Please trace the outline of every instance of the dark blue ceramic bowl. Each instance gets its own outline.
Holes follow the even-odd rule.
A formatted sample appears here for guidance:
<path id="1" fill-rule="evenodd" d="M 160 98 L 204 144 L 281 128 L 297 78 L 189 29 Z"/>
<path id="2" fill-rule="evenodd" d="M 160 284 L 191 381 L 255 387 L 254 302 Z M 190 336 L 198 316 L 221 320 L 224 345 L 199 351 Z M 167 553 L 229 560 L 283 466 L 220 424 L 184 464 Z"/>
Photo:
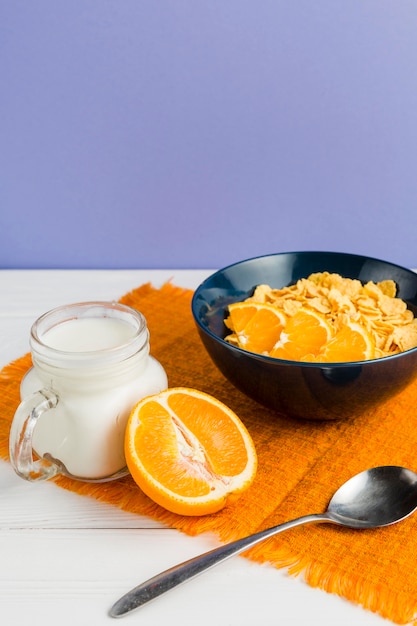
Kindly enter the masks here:
<path id="1" fill-rule="evenodd" d="M 224 340 L 227 330 L 224 324 L 227 304 L 243 300 L 251 295 L 255 286 L 262 283 L 278 288 L 291 284 L 313 272 L 329 271 L 364 282 L 391 279 L 397 283 L 398 296 L 406 301 L 417 317 L 417 274 L 403 267 L 377 259 L 345 253 L 301 252 L 272 254 L 241 261 L 218 271 L 206 279 L 195 291 L 192 302 L 192 311 L 202 342 L 215 365 L 234 386 L 263 405 L 294 417 L 319 420 L 342 419 L 359 415 L 372 406 L 381 403 L 404 388 L 417 376 L 417 348 L 386 358 L 357 362 L 327 364 L 305 363 L 276 359 L 248 352 L 232 345 Z"/>

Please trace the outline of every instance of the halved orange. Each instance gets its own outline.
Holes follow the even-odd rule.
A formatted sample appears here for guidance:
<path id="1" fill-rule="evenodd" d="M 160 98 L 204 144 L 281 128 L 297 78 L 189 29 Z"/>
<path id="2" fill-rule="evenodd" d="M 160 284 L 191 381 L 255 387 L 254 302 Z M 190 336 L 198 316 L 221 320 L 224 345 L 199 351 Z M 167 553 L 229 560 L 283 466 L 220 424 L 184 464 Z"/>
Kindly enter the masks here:
<path id="1" fill-rule="evenodd" d="M 330 324 L 323 315 L 313 310 L 302 308 L 289 319 L 282 332 L 278 341 L 270 352 L 270 356 L 283 359 L 292 360 L 300 360 L 307 355 L 316 355 L 324 344 L 329 341 L 332 335 L 332 329 Z"/>
<path id="2" fill-rule="evenodd" d="M 225 321 L 226 326 L 233 332 L 239 347 L 249 351 L 261 354 L 269 352 L 278 340 L 282 330 L 286 322 L 286 315 L 275 306 L 268 303 L 247 302 L 239 302 L 229 305 L 229 316 Z"/>
<path id="3" fill-rule="evenodd" d="M 366 328 L 362 325 L 353 321 L 347 321 L 335 335 L 319 352 L 315 360 L 322 362 L 350 362 L 366 360 L 374 358 L 375 354 L 375 343 L 373 338 Z"/>
<path id="4" fill-rule="evenodd" d="M 254 479 L 257 468 L 257 457 L 253 440 L 239 417 L 227 406 L 212 396 L 195 389 L 176 387 L 142 399 L 133 409 L 127 424 L 125 440 L 125 453 L 127 465 L 134 480 L 147 496 L 163 507 L 172 512 L 184 515 L 203 515 L 213 513 L 221 509 L 232 499 L 250 486 Z"/>

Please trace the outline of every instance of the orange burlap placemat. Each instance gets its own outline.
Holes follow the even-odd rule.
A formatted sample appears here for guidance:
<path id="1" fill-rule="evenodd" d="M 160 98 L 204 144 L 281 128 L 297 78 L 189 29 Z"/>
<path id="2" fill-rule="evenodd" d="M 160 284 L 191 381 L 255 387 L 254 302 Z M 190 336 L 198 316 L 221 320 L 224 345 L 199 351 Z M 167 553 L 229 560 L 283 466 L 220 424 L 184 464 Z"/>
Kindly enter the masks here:
<path id="1" fill-rule="evenodd" d="M 358 419 L 342 422 L 314 422 L 291 419 L 262 407 L 239 392 L 218 372 L 205 352 L 194 326 L 190 306 L 192 292 L 167 283 L 160 290 L 145 284 L 121 298 L 121 302 L 141 310 L 147 319 L 151 337 L 151 352 L 166 368 L 170 386 L 190 386 L 210 393 L 230 406 L 241 418 L 253 437 L 259 457 L 259 469 L 254 483 L 235 504 L 211 516 L 191 518 L 171 514 L 149 500 L 128 476 L 116 482 L 97 485 L 82 483 L 60 477 L 54 480 L 60 487 L 107 502 L 127 511 L 148 516 L 191 535 L 209 531 L 225 542 L 301 515 L 323 511 L 336 488 L 351 476 L 369 467 L 381 465 L 401 465 L 417 470 L 417 417 L 414 412 L 417 401 L 417 383 L 413 384 L 382 407 L 370 410 Z M 417 615 L 417 514 L 396 525 L 377 530 L 354 531 L 325 524 L 303 526 L 290 530 L 260 544 L 245 554 L 251 560 L 287 568 L 291 575 L 303 574 L 308 584 L 339 595 L 397 623 L 410 623 Z M 19 400 L 19 382 L 30 365 L 30 356 L 26 355 L 4 368 L 0 374 L 0 455 L 8 459 L 8 438 L 10 423 Z"/>

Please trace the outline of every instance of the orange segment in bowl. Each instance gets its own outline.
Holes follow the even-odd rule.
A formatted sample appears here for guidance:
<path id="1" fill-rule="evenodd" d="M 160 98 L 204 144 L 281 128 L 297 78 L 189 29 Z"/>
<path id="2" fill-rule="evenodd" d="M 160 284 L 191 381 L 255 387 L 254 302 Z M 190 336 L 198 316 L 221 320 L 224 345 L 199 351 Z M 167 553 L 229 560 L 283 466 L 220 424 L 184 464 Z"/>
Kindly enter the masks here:
<path id="1" fill-rule="evenodd" d="M 292 360 L 300 360 L 307 355 L 316 355 L 320 349 L 332 337 L 332 329 L 329 323 L 323 315 L 313 310 L 302 308 L 289 319 L 277 342 L 271 351 L 270 356 L 283 359 Z"/>
<path id="2" fill-rule="evenodd" d="M 133 478 L 143 492 L 160 505 L 173 512 L 184 515 L 203 515 L 219 511 L 233 497 L 248 488 L 254 479 L 257 467 L 257 456 L 251 436 L 237 415 L 225 405 L 213 397 L 200 391 L 187 388 L 170 388 L 160 393 L 143 399 L 134 407 L 127 424 L 125 443 L 126 462 Z"/>
<path id="3" fill-rule="evenodd" d="M 373 359 L 375 355 L 375 342 L 371 335 L 363 325 L 353 321 L 347 321 L 336 334 L 319 352 L 315 360 L 322 362 L 352 362 Z"/>
<path id="4" fill-rule="evenodd" d="M 286 316 L 276 307 L 267 303 L 247 302 L 239 302 L 229 305 L 229 316 L 225 321 L 226 326 L 234 333 L 226 339 L 231 342 L 235 341 L 239 347 L 249 351 L 261 354 L 269 352 L 278 340 L 286 322 Z"/>

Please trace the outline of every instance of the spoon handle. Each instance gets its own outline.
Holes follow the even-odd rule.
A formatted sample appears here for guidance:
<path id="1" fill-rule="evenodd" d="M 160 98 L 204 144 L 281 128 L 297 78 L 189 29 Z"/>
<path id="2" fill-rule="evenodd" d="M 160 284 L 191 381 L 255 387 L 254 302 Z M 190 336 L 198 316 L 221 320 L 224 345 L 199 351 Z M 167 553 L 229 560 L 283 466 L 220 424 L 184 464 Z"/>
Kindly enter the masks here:
<path id="1" fill-rule="evenodd" d="M 110 617 L 120 617 L 156 598 L 171 589 L 193 578 L 199 574 L 246 550 L 260 542 L 274 535 L 299 525 L 315 522 L 332 522 L 327 513 L 303 516 L 262 531 L 253 534 L 202 554 L 170 568 L 158 574 L 132 589 L 119 599 L 110 610 Z"/>

